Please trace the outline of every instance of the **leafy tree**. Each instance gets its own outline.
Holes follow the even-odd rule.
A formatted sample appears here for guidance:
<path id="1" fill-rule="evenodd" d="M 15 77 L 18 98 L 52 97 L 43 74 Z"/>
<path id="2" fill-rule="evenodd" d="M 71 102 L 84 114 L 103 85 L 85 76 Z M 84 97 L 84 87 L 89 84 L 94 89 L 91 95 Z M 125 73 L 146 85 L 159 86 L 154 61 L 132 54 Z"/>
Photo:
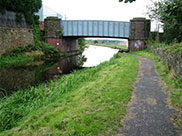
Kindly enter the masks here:
<path id="1" fill-rule="evenodd" d="M 0 12 L 5 12 L 5 10 L 9 10 L 12 11 L 17 12 L 17 16 L 18 20 L 21 19 L 22 15 L 24 15 L 26 20 L 29 24 L 33 24 L 35 19 L 37 22 L 38 18 L 38 17 L 33 14 L 36 12 L 38 12 L 41 7 L 42 3 L 42 0 L 0 0 Z M 36 21 L 35 23 L 37 23 Z"/>
<path id="2" fill-rule="evenodd" d="M 137 0 L 119 0 L 119 2 L 123 2 L 124 1 L 126 3 L 130 2 L 130 3 L 135 1 Z"/>
<path id="3" fill-rule="evenodd" d="M 98 44 L 98 40 L 94 40 L 94 44 Z"/>
<path id="4" fill-rule="evenodd" d="M 182 42 L 182 7 L 182 1 L 180 0 L 161 0 L 157 2 L 154 2 L 152 6 L 148 7 L 149 10 L 148 13 L 150 17 L 163 23 L 164 35 L 164 37 L 167 43 L 173 42 L 174 41 L 178 42 Z"/>
<path id="5" fill-rule="evenodd" d="M 82 54 L 82 53 L 86 47 L 86 40 L 83 38 L 79 38 L 78 40 L 79 50 L 81 54 Z"/>
<path id="6" fill-rule="evenodd" d="M 83 38 L 79 38 L 78 41 L 79 46 L 85 46 L 86 44 L 86 40 Z"/>

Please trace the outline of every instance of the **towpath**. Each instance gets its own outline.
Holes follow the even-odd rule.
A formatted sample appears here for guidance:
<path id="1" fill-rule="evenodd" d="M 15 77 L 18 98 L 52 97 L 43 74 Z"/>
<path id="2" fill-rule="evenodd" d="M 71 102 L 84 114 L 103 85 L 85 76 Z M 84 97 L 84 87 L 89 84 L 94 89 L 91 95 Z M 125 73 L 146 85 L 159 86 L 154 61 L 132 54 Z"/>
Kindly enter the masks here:
<path id="1" fill-rule="evenodd" d="M 166 101 L 167 99 L 167 94 L 165 94 L 163 90 L 162 92 L 163 86 L 163 84 L 161 80 L 159 75 L 156 72 L 154 61 L 152 60 L 145 59 L 141 57 L 135 56 L 139 59 L 140 63 L 139 73 L 135 85 L 135 89 L 132 96 L 131 100 L 128 106 L 127 113 L 123 121 L 124 126 L 120 128 L 118 134 L 115 136 L 179 136 L 171 120 L 171 116 L 175 111 L 169 108 L 169 107 Z"/>

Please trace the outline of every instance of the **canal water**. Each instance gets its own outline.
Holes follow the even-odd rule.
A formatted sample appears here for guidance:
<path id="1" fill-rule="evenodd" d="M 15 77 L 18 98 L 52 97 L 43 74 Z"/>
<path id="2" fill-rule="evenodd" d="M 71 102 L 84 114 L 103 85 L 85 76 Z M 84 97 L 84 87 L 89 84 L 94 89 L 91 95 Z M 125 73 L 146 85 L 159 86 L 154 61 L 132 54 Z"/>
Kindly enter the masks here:
<path id="1" fill-rule="evenodd" d="M 51 66 L 43 66 L 35 68 L 10 68 L 6 69 L 4 68 L 0 68 L 0 96 L 4 96 L 10 94 L 15 91 L 19 89 L 26 88 L 32 86 L 34 86 L 40 84 L 45 85 L 49 81 L 57 78 L 64 74 L 67 74 L 76 69 L 81 68 L 88 67 L 92 67 L 96 66 L 105 61 L 107 61 L 111 59 L 119 50 L 106 47 L 95 46 L 89 45 L 85 50 L 83 53 L 83 56 L 71 56 L 66 58 L 55 64 Z M 80 66 L 80 59 L 84 57 L 88 59 L 84 62 L 82 66 Z"/>
<path id="2" fill-rule="evenodd" d="M 87 59 L 87 60 L 83 65 L 83 67 L 92 67 L 96 66 L 105 61 L 109 61 L 114 55 L 115 54 L 119 51 L 118 49 L 114 49 L 106 47 L 99 46 L 95 46 L 91 45 L 87 47 L 83 53 L 83 54 Z"/>

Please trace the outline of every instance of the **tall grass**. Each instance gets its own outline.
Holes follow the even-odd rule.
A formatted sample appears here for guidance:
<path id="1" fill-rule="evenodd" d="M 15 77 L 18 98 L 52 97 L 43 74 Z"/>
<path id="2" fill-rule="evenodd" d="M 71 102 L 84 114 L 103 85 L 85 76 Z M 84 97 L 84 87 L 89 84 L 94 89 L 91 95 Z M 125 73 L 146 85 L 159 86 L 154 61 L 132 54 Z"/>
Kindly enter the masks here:
<path id="1" fill-rule="evenodd" d="M 61 77 L 61 78 L 56 81 L 51 81 L 46 87 L 41 85 L 35 88 L 33 87 L 25 90 L 21 90 L 15 93 L 10 97 L 4 99 L 0 104 L 0 131 L 1 131 L 0 135 L 94 135 L 105 134 L 110 135 L 117 131 L 117 128 L 120 123 L 120 119 L 125 115 L 127 104 L 130 99 L 133 88 L 133 84 L 136 78 L 138 70 L 138 62 L 136 58 L 125 55 L 121 58 L 117 55 L 109 61 L 93 68 L 86 68 Z M 15 130 L 11 128 L 16 127 Z"/>
<path id="2" fill-rule="evenodd" d="M 27 63 L 33 62 L 34 60 L 34 58 L 33 57 L 21 56 L 15 56 L 11 57 L 0 57 L 0 67 L 6 68 L 11 67 L 19 67 Z"/>
<path id="3" fill-rule="evenodd" d="M 62 96 L 63 93 L 68 93 L 66 92 L 72 91 L 80 86 L 82 82 L 88 81 L 92 79 L 93 80 L 95 76 L 95 72 L 100 68 L 98 67 L 91 71 L 89 69 L 85 69 L 81 71 L 74 72 L 71 74 L 67 76 L 63 76 L 57 81 L 56 82 L 52 81 L 49 83 L 48 87 L 43 87 L 45 86 L 40 85 L 37 87 L 32 87 L 28 89 L 22 90 L 20 90 L 12 95 L 11 97 L 7 98 L 5 98 L 3 102 L 0 105 L 0 132 L 11 128 L 17 125 L 18 121 L 19 121 L 26 115 L 32 111 L 33 111 L 41 107 L 53 102 L 58 98 Z"/>

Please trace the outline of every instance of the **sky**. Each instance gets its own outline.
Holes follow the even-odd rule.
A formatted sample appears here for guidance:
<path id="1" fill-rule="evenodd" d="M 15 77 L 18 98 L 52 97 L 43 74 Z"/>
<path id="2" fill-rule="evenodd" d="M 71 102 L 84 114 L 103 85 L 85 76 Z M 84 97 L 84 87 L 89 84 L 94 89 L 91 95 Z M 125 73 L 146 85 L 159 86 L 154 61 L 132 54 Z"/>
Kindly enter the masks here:
<path id="1" fill-rule="evenodd" d="M 103 20 L 122 21 L 128 21 L 134 17 L 145 17 L 146 5 L 150 4 L 151 2 L 151 0 L 136 0 L 136 2 L 131 3 L 127 3 L 119 2 L 119 0 L 42 0 L 45 5 L 54 10 L 63 16 L 63 19 L 65 19 L 65 15 L 68 20 Z"/>
<path id="2" fill-rule="evenodd" d="M 147 9 L 146 6 L 152 3 L 151 0 L 136 0 L 136 2 L 130 3 L 119 2 L 119 0 L 42 0 L 43 4 L 47 6 L 57 12 L 63 16 L 63 19 L 72 20 L 100 20 L 119 21 L 129 21 L 133 18 L 136 17 L 144 17 L 149 18 L 146 14 Z M 156 29 L 155 28 L 155 24 L 153 22 L 152 24 L 152 30 Z M 157 0 L 152 0 L 155 1 Z"/>

